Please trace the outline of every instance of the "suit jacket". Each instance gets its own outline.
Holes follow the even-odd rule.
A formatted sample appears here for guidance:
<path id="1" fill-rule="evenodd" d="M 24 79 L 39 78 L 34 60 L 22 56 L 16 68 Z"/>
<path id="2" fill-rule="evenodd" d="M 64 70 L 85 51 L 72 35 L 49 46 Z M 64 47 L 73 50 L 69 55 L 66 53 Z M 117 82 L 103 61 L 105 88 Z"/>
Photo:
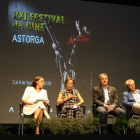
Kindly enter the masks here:
<path id="1" fill-rule="evenodd" d="M 93 103 L 94 103 L 98 106 L 103 106 L 104 105 L 105 97 L 103 89 L 101 85 L 100 86 L 94 87 L 93 90 Z M 110 86 L 107 87 L 109 92 L 108 93 L 110 101 L 110 103 L 115 105 L 118 106 L 119 104 L 119 102 L 117 92 L 115 88 Z"/>
<path id="2" fill-rule="evenodd" d="M 131 92 L 132 91 L 127 90 L 129 91 L 125 91 L 123 94 L 123 105 L 126 106 L 132 107 L 133 104 L 136 103 L 136 102 Z M 140 90 L 136 89 L 136 90 L 140 95 Z"/>

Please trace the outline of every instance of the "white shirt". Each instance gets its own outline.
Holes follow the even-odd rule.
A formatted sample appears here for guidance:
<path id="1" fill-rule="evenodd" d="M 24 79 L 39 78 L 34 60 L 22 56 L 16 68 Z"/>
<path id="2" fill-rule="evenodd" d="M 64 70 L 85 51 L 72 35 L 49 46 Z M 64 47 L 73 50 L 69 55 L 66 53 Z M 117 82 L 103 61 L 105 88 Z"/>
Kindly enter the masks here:
<path id="1" fill-rule="evenodd" d="M 102 86 L 104 93 L 105 98 L 104 105 L 108 104 L 109 103 L 110 103 L 108 92 L 108 89 L 106 88 L 102 85 Z M 107 87 L 108 87 L 108 86 L 107 85 Z"/>
<path id="2" fill-rule="evenodd" d="M 137 90 L 136 89 L 137 92 L 136 93 L 132 92 L 131 92 L 136 102 L 140 101 L 140 92 L 139 94 Z"/>
<path id="3" fill-rule="evenodd" d="M 34 87 L 27 86 L 27 88 L 26 88 L 22 98 L 23 99 L 27 100 L 29 102 L 33 102 L 37 100 L 38 99 L 47 99 L 48 101 L 49 102 L 47 94 L 47 91 L 43 89 L 40 89 L 42 90 L 38 93 L 35 89 Z"/>

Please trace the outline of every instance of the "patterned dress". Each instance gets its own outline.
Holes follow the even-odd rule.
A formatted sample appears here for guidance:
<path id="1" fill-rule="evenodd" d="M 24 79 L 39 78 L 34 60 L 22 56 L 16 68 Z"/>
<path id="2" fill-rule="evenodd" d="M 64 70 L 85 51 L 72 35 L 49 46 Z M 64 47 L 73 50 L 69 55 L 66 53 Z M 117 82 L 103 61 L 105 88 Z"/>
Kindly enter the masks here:
<path id="1" fill-rule="evenodd" d="M 73 90 L 75 89 L 69 90 L 63 89 L 65 90 L 61 90 L 63 97 L 63 99 L 67 97 L 69 94 L 73 94 L 73 98 L 70 99 L 66 101 L 62 104 L 62 113 L 67 115 L 67 118 L 81 117 L 81 110 L 76 108 L 75 110 L 73 107 L 73 105 L 77 104 L 78 96 L 77 98 L 78 90 Z"/>

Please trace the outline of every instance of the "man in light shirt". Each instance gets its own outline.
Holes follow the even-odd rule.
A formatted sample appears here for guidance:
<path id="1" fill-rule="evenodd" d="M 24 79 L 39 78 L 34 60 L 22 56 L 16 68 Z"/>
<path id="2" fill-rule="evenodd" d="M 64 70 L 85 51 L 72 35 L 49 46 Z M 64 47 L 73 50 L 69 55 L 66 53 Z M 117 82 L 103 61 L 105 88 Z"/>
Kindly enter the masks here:
<path id="1" fill-rule="evenodd" d="M 108 113 L 118 116 L 120 114 L 125 114 L 125 112 L 122 108 L 118 107 L 119 103 L 117 92 L 115 88 L 114 87 L 108 86 L 108 77 L 106 73 L 102 73 L 99 75 L 99 79 L 100 85 L 98 86 L 93 88 L 93 103 L 96 104 L 97 108 L 97 112 L 99 115 L 100 113 L 102 117 L 103 115 L 103 124 L 107 124 L 107 117 Z M 105 126 L 103 131 L 107 131 L 107 126 L 106 128 Z"/>
<path id="2" fill-rule="evenodd" d="M 130 113 L 138 115 L 140 115 L 140 91 L 139 89 L 135 89 L 135 84 L 134 80 L 130 79 L 125 82 L 126 87 L 128 90 L 129 91 L 125 91 L 123 94 L 123 104 L 124 106 L 128 106 L 130 109 Z"/>

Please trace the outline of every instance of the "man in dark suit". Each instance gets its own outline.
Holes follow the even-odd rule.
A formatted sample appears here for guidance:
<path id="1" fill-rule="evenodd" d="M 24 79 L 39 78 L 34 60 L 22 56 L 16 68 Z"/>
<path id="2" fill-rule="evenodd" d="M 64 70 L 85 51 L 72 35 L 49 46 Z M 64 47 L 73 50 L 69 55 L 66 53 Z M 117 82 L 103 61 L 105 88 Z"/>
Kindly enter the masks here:
<path id="1" fill-rule="evenodd" d="M 119 107 L 118 108 L 119 102 L 117 92 L 115 88 L 114 87 L 108 86 L 108 77 L 106 73 L 102 73 L 99 75 L 99 79 L 100 85 L 98 86 L 93 88 L 93 101 L 95 105 L 96 103 L 97 109 L 98 110 L 96 110 L 99 115 L 100 113 L 102 117 L 103 115 L 103 124 L 107 124 L 107 117 L 108 113 L 118 116 L 120 114 L 125 114 L 125 111 Z M 108 131 L 106 126 L 105 128 L 104 126 L 104 130 L 102 131 Z"/>
<path id="2" fill-rule="evenodd" d="M 130 79 L 125 82 L 126 87 L 128 90 L 129 91 L 125 91 L 123 94 L 123 105 L 127 107 L 129 107 L 130 111 L 129 112 L 128 117 L 130 117 L 131 113 L 133 114 L 140 115 L 140 91 L 139 89 L 135 89 L 135 84 L 134 80 Z"/>

